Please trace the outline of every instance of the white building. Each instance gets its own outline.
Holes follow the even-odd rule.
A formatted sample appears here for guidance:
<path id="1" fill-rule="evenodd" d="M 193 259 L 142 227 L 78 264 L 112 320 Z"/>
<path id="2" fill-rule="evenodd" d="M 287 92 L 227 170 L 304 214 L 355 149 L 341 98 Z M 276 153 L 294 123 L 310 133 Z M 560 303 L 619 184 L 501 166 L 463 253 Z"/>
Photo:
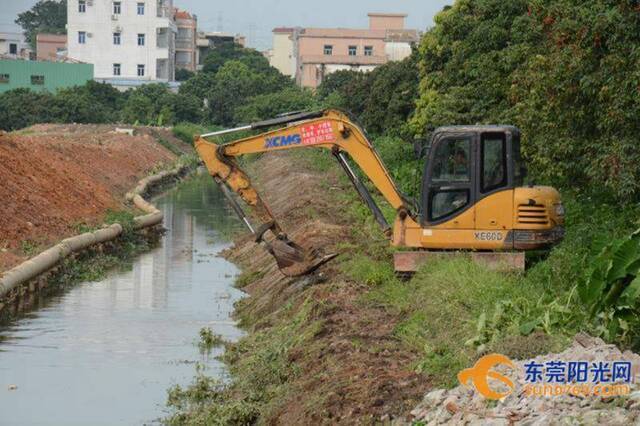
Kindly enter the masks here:
<path id="1" fill-rule="evenodd" d="M 0 34 L 0 55 L 6 58 L 19 59 L 17 58 L 28 59 L 31 52 L 30 46 L 25 41 L 23 34 L 17 33 L 9 33 L 5 32 Z"/>
<path id="2" fill-rule="evenodd" d="M 115 85 L 134 86 L 146 82 L 173 81 L 175 73 L 175 41 L 177 29 L 174 20 L 173 0 L 67 0 L 68 18 L 67 25 L 68 47 L 68 57 L 73 60 L 93 64 L 95 79 L 106 81 Z"/>
<path id="3" fill-rule="evenodd" d="M 269 57 L 270 65 L 279 70 L 283 74 L 290 77 L 294 77 L 296 73 L 296 56 L 294 40 L 295 38 L 294 32 L 297 31 L 293 28 L 280 27 L 273 29 L 273 47 L 269 52 Z"/>

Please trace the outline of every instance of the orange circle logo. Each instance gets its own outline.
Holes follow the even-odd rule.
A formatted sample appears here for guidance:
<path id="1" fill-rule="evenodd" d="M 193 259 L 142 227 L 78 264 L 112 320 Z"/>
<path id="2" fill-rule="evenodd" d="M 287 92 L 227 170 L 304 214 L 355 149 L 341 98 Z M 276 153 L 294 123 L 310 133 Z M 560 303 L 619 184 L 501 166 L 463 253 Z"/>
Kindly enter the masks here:
<path id="1" fill-rule="evenodd" d="M 462 385 L 469 387 L 473 384 L 474 389 L 487 399 L 496 400 L 502 399 L 512 393 L 515 387 L 512 381 L 507 377 L 492 370 L 495 366 L 502 365 L 512 368 L 516 368 L 511 360 L 504 355 L 496 354 L 491 354 L 480 358 L 472 368 L 466 369 L 458 373 L 458 379 Z M 492 389 L 489 383 L 489 378 L 496 380 L 507 386 L 509 390 L 505 392 L 498 392 Z"/>

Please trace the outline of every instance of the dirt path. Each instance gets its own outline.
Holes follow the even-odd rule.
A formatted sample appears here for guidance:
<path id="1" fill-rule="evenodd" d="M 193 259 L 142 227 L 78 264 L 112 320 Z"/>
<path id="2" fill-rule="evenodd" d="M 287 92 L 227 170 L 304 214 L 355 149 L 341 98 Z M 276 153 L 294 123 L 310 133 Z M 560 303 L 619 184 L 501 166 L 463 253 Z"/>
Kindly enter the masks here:
<path id="1" fill-rule="evenodd" d="M 123 195 L 134 186 L 137 180 L 159 166 L 173 161 L 177 157 L 157 141 L 156 137 L 161 137 L 183 150 L 189 149 L 184 144 L 171 136 L 170 132 L 140 129 L 135 136 L 113 133 L 114 126 L 78 125 L 37 125 L 19 132 L 0 135 L 0 265 L 0 271 L 15 265 L 37 249 L 74 233 L 79 224 L 95 225 L 101 221 L 108 210 L 118 210 L 123 208 Z"/>
<path id="2" fill-rule="evenodd" d="M 300 327 L 303 331 L 307 325 L 320 324 L 314 336 L 303 344 L 290 346 L 286 356 L 294 375 L 284 386 L 287 391 L 276 400 L 268 402 L 259 421 L 271 424 L 374 423 L 387 416 L 395 417 L 407 415 L 429 386 L 425 378 L 414 373 L 416 356 L 401 345 L 393 334 L 394 327 L 400 320 L 382 309 L 361 302 L 369 287 L 348 280 L 340 273 L 339 260 L 324 266 L 314 278 L 287 279 L 277 270 L 270 256 L 249 241 L 242 241 L 228 254 L 232 260 L 244 266 L 246 271 L 263 277 L 243 288 L 252 296 L 239 307 L 238 315 L 250 325 L 254 333 L 266 331 L 277 336 L 280 329 L 292 323 L 303 304 L 312 302 L 311 313 Z M 303 163 L 291 155 L 264 156 L 251 168 L 266 200 L 292 239 L 304 245 L 334 251 L 336 245 L 351 241 L 350 224 L 344 218 L 344 206 L 336 204 L 336 193 L 353 190 L 336 177 L 337 168 L 325 174 L 306 171 Z"/>

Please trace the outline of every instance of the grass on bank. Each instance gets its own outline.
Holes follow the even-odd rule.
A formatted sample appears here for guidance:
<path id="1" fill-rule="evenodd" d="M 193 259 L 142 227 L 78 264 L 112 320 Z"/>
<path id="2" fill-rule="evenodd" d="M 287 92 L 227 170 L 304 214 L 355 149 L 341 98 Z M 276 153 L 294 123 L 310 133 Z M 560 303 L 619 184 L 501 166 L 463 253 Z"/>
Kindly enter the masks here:
<path id="1" fill-rule="evenodd" d="M 172 127 L 172 131 L 173 135 L 190 145 L 192 145 L 194 141 L 194 137 L 198 135 L 218 130 L 221 128 L 217 126 L 206 126 L 198 124 L 186 122 L 176 124 Z"/>
<path id="2" fill-rule="evenodd" d="M 298 295 L 297 299 L 292 301 L 282 308 L 278 315 L 280 321 L 278 327 L 266 328 L 254 332 L 236 344 L 227 344 L 223 359 L 228 366 L 233 380 L 226 384 L 219 380 L 207 376 L 205 370 L 198 370 L 194 383 L 187 387 L 175 386 L 168 391 L 168 405 L 176 412 L 164 421 L 170 425 L 192 424 L 197 425 L 239 425 L 252 424 L 259 418 L 268 414 L 287 393 L 290 381 L 301 373 L 295 363 L 290 362 L 289 355 L 293 350 L 304 350 L 312 343 L 314 337 L 322 330 L 322 304 L 310 297 Z"/>

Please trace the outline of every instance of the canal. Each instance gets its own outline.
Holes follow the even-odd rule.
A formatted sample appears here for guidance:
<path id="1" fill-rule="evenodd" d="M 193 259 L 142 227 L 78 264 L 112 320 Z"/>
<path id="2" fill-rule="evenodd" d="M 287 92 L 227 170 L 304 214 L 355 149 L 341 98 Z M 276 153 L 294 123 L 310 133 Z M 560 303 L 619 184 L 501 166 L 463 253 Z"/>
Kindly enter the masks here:
<path id="1" fill-rule="evenodd" d="M 195 374 L 195 363 L 206 365 L 208 375 L 225 377 L 224 367 L 216 358 L 222 349 L 216 348 L 209 356 L 201 354 L 197 344 L 200 328 L 209 327 L 226 340 L 234 341 L 242 335 L 231 318 L 234 303 L 244 295 L 232 286 L 238 269 L 217 255 L 230 245 L 231 235 L 240 225 L 209 176 L 203 175 L 191 179 L 153 201 L 164 213 L 167 232 L 159 247 L 135 259 L 130 267 L 110 273 L 103 281 L 83 283 L 60 295 L 42 301 L 38 308 L 0 329 L 0 425 L 19 425 L 119 424 L 126 425 L 152 424 L 167 414 L 165 407 L 168 387 L 189 384 Z"/>

